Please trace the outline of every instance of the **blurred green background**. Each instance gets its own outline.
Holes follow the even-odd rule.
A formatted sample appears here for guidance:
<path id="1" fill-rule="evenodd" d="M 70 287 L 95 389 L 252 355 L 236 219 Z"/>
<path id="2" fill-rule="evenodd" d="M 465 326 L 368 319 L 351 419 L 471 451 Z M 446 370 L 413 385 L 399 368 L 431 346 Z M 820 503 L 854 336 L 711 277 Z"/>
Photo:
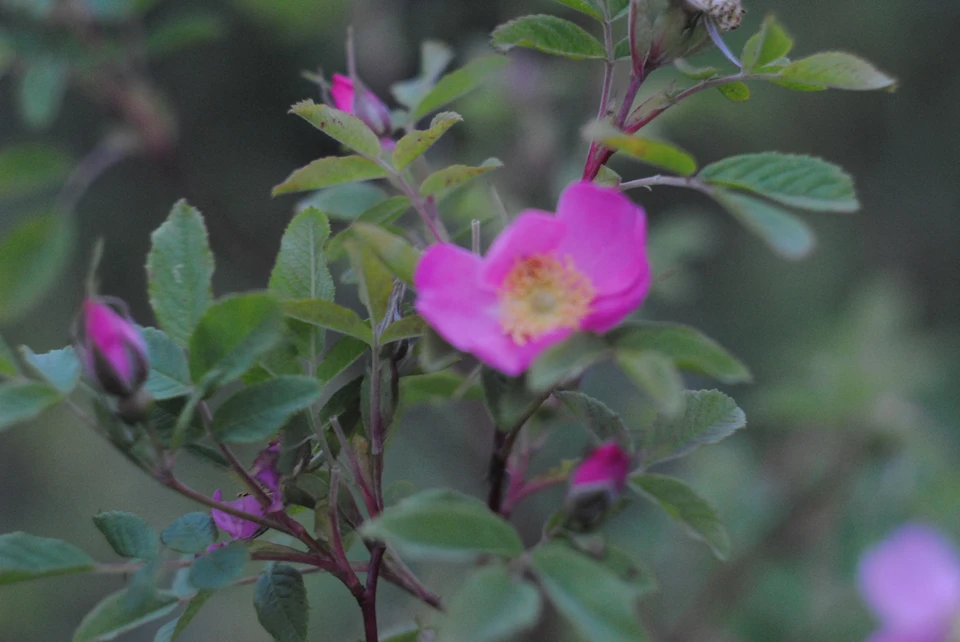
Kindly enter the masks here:
<path id="1" fill-rule="evenodd" d="M 751 365 L 757 384 L 729 391 L 746 411 L 749 429 L 676 465 L 674 470 L 715 503 L 734 537 L 735 557 L 723 565 L 656 512 L 633 505 L 609 526 L 615 542 L 651 562 L 663 589 L 644 603 L 644 619 L 658 640 L 847 642 L 864 638 L 873 627 L 853 584 L 858 553 L 904 519 L 926 519 L 960 538 L 958 353 L 960 197 L 954 154 L 960 143 L 954 108 L 960 101 L 960 72 L 945 56 L 960 17 L 958 3 L 885 0 L 872 2 L 753 0 L 744 27 L 727 38 L 736 51 L 768 12 L 775 12 L 797 40 L 794 56 L 835 48 L 859 53 L 902 81 L 897 94 L 803 93 L 757 84 L 751 101 L 737 105 L 710 91 L 670 111 L 650 129 L 708 162 L 736 153 L 769 150 L 814 154 L 844 166 L 855 176 L 864 209 L 857 215 L 804 215 L 818 233 L 819 247 L 811 259 L 784 263 L 704 197 L 669 188 L 634 194 L 649 212 L 658 284 L 642 315 L 696 325 Z M 296 198 L 270 199 L 270 189 L 296 167 L 337 150 L 321 135 L 285 112 L 291 103 L 318 94 L 301 70 L 343 70 L 345 27 L 355 27 L 360 75 L 384 98 L 390 83 L 416 75 L 420 39 L 436 38 L 455 46 L 459 63 L 487 50 L 486 35 L 501 22 L 534 11 L 576 16 L 547 0 L 163 0 L 145 13 L 145 29 L 184 12 L 207 12 L 218 20 L 220 37 L 152 60 L 144 69 L 175 120 L 179 139 L 170 158 L 135 156 L 110 167 L 80 199 L 75 216 L 79 238 L 68 272 L 27 318 L 0 328 L 9 344 L 28 344 L 38 352 L 62 346 L 81 298 L 86 261 L 95 238 L 104 237 L 107 247 L 100 273 L 102 291 L 128 300 L 137 319 L 151 323 L 143 267 L 151 233 L 176 199 L 185 197 L 207 215 L 217 261 L 216 294 L 263 287 Z M 507 164 L 492 179 L 512 213 L 524 207 L 553 208 L 558 191 L 579 173 L 586 150 L 578 131 L 596 113 L 600 65 L 518 52 L 507 70 L 480 92 L 453 105 L 467 119 L 435 152 L 435 159 L 474 164 L 494 154 Z M 70 540 L 105 561 L 114 557 L 89 518 L 99 510 L 133 510 L 160 529 L 192 506 L 145 478 L 65 411 L 0 435 L 0 532 L 22 531 Z M 490 430 L 479 406 L 464 402 L 456 407 L 412 409 L 399 427 L 388 462 L 387 478 L 482 493 Z M 122 584 L 121 578 L 72 576 L 0 588 L 0 641 L 65 641 L 88 608 Z M 0 78 L 0 146 L 32 141 L 56 144 L 82 159 L 118 121 L 90 96 L 97 88 L 70 86 L 58 117 L 48 129 L 29 129 L 17 116 L 17 69 Z M 182 640 L 265 641 L 245 586 L 211 600 Z M 346 590 L 331 579 L 309 576 L 313 640 L 351 640 L 359 635 L 359 612 Z M 629 384 L 602 368 L 588 377 L 584 388 L 630 416 L 640 402 Z M 30 38 L 50 34 L 21 12 L 30 0 L 0 0 L 0 30 Z M 431 615 L 389 588 L 380 609 L 385 631 Z M 514 518 L 532 543 L 560 496 L 559 490 L 522 506 Z M 560 427 L 538 463 L 543 467 L 584 447 L 579 431 Z M 482 188 L 450 203 L 448 215 L 487 217 L 493 212 Z M 198 467 L 185 475 L 201 490 L 234 492 L 233 482 Z M 0 201 L 0 234 L 34 206 L 29 201 Z M 456 586 L 457 567 L 421 568 L 429 586 Z M 625 177 L 645 176 L 645 167 L 614 163 Z M 547 624 L 530 639 L 562 640 Z M 653 76 L 652 88 L 674 77 L 666 69 Z M 150 641 L 155 626 L 125 638 Z M 691 387 L 714 385 L 690 379 Z"/>

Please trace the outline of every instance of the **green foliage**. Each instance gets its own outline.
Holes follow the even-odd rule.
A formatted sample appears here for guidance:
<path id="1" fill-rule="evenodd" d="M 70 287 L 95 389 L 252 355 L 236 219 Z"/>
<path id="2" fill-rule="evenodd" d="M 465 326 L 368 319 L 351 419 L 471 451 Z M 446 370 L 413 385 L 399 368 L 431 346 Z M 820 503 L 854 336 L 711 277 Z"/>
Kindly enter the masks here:
<path id="1" fill-rule="evenodd" d="M 50 126 L 59 114 L 63 97 L 66 91 L 69 78 L 69 67 L 61 61 L 53 57 L 39 57 L 30 61 L 20 79 L 18 102 L 21 117 L 25 124 L 34 129 L 43 129 Z"/>
<path id="2" fill-rule="evenodd" d="M 514 556 L 523 552 L 523 544 L 514 528 L 500 517 L 490 512 L 484 504 L 476 499 L 450 490 L 428 490 L 416 494 L 387 509 L 376 519 L 365 522 L 361 530 L 362 536 L 384 541 L 402 555 L 410 558 L 446 561 L 470 561 L 483 555 Z"/>
<path id="3" fill-rule="evenodd" d="M 616 440 L 624 447 L 632 450 L 632 438 L 620 416 L 602 402 L 581 392 L 573 391 L 561 391 L 554 394 L 577 418 L 580 422 L 586 428 L 597 443 Z"/>
<path id="4" fill-rule="evenodd" d="M 668 357 L 658 352 L 650 350 L 638 350 L 627 348 L 618 348 L 616 352 L 616 362 L 635 385 L 655 402 L 660 412 L 671 417 L 677 416 L 683 409 L 683 382 L 672 360 Z"/>
<path id="5" fill-rule="evenodd" d="M 12 381 L 0 385 L 0 432 L 15 424 L 33 419 L 45 410 L 60 401 L 61 395 L 56 389 L 44 383 L 29 381 Z"/>
<path id="6" fill-rule="evenodd" d="M 346 245 L 351 265 L 357 281 L 360 299 L 368 311 L 370 324 L 378 329 L 381 323 L 387 314 L 393 288 L 393 277 L 369 246 L 352 241 Z"/>
<path id="7" fill-rule="evenodd" d="M 371 183 L 346 183 L 316 191 L 298 201 L 295 207 L 297 214 L 311 207 L 320 211 L 332 220 L 353 221 L 358 219 L 363 213 L 384 201 L 387 197 L 385 191 Z"/>
<path id="8" fill-rule="evenodd" d="M 505 567 L 496 564 L 478 568 L 468 576 L 452 600 L 439 631 L 438 639 L 442 642 L 497 642 L 513 638 L 534 627 L 539 618 L 541 609 L 541 597 L 539 591 L 529 582 L 512 576 Z"/>
<path id="9" fill-rule="evenodd" d="M 30 371 L 38 375 L 54 387 L 63 395 L 67 395 L 72 392 L 79 382 L 81 371 L 81 366 L 73 347 L 68 347 L 41 354 L 35 354 L 28 346 L 22 346 L 20 350 L 24 363 Z"/>
<path id="10" fill-rule="evenodd" d="M 896 80 L 882 72 L 868 62 L 848 53 L 840 52 L 819 53 L 787 65 L 780 73 L 780 78 L 787 81 L 807 85 L 822 86 L 838 89 L 863 91 L 862 90 L 892 89 L 896 88 Z"/>
<path id="11" fill-rule="evenodd" d="M 559 3 L 592 17 L 599 21 L 604 21 L 603 10 L 596 0 L 553 0 Z M 604 2 L 607 0 L 598 0 Z"/>
<path id="12" fill-rule="evenodd" d="M 215 590 L 228 585 L 240 578 L 247 560 L 247 553 L 246 546 L 238 541 L 223 547 L 218 548 L 198 558 L 190 568 L 189 577 L 190 583 L 199 590 Z"/>
<path id="13" fill-rule="evenodd" d="M 189 602 L 183 613 L 175 622 L 174 628 L 171 634 L 170 642 L 175 642 L 183 632 L 189 624 L 196 616 L 209 599 L 213 596 L 215 591 L 198 591 L 194 597 Z"/>
<path id="14" fill-rule="evenodd" d="M 74 232 L 74 228 L 70 220 L 52 213 L 46 213 L 28 217 L 11 228 L 0 241 L 0 323 L 12 322 L 26 314 L 55 284 L 70 258 Z"/>
<path id="15" fill-rule="evenodd" d="M 309 607 L 306 590 L 301 574 L 291 566 L 279 564 L 267 568 L 258 578 L 254 594 L 254 604 L 259 622 L 272 637 L 279 642 L 307 642 Z"/>
<path id="16" fill-rule="evenodd" d="M 326 214 L 313 207 L 308 207 L 296 215 L 284 232 L 279 253 L 269 281 L 269 290 L 286 299 L 319 299 L 333 301 L 335 287 L 328 268 L 323 247 L 330 235 L 330 224 Z"/>
<path id="17" fill-rule="evenodd" d="M 402 318 L 388 326 L 384 331 L 379 338 L 379 344 L 384 345 L 397 341 L 416 338 L 422 335 L 426 326 L 424 320 L 418 315 L 415 315 Z"/>
<path id="18" fill-rule="evenodd" d="M 718 69 L 714 67 L 696 67 L 692 65 L 683 58 L 677 58 L 674 62 L 675 69 L 684 76 L 691 79 L 700 80 L 710 79 L 719 75 Z"/>
<path id="19" fill-rule="evenodd" d="M 502 167 L 502 162 L 495 158 L 489 158 L 479 166 L 452 165 L 434 172 L 424 180 L 420 190 L 421 196 L 432 196 L 448 189 L 462 185 L 484 174 Z"/>
<path id="20" fill-rule="evenodd" d="M 697 169 L 696 160 L 688 153 L 672 145 L 634 135 L 629 135 L 617 132 L 610 127 L 593 127 L 590 138 L 602 142 L 605 146 L 648 164 L 684 176 L 689 176 L 695 173 Z"/>
<path id="21" fill-rule="evenodd" d="M 420 252 L 403 239 L 374 225 L 358 222 L 352 226 L 351 232 L 360 244 L 372 251 L 390 272 L 394 276 L 408 284 L 412 285 L 414 272 L 420 259 Z"/>
<path id="22" fill-rule="evenodd" d="M 180 51 L 187 48 L 214 41 L 223 37 L 226 32 L 226 27 L 220 17 L 214 14 L 200 11 L 192 11 L 185 14 L 166 17 L 151 23 L 145 35 L 144 49 L 149 57 L 159 57 Z"/>
<path id="23" fill-rule="evenodd" d="M 120 511 L 101 512 L 93 517 L 94 524 L 107 540 L 113 550 L 122 557 L 150 560 L 157 556 L 160 541 L 156 532 L 140 517 L 131 513 Z"/>
<path id="24" fill-rule="evenodd" d="M 717 89 L 724 97 L 734 102 L 744 102 L 750 99 L 751 93 L 749 88 L 745 83 L 738 81 L 717 86 Z"/>
<path id="25" fill-rule="evenodd" d="M 762 67 L 788 55 L 793 46 L 793 41 L 773 15 L 768 15 L 762 24 L 759 32 L 750 38 L 745 45 L 741 54 L 741 62 L 743 71 L 748 73 L 758 67 Z"/>
<path id="26" fill-rule="evenodd" d="M 648 467 L 659 462 L 684 456 L 702 445 L 716 443 L 730 436 L 738 430 L 746 427 L 746 417 L 733 399 L 715 390 L 688 391 L 684 391 L 684 410 L 680 416 L 673 418 L 660 416 L 653 423 L 640 437 L 642 448 L 644 466 Z"/>
<path id="27" fill-rule="evenodd" d="M 144 385 L 145 389 L 157 400 L 164 400 L 189 395 L 192 389 L 192 384 L 187 359 L 183 349 L 179 346 L 165 333 L 154 328 L 141 328 L 142 334 L 147 345 L 150 358 L 150 369 L 149 376 Z"/>
<path id="28" fill-rule="evenodd" d="M 435 87 L 431 90 L 417 103 L 415 108 L 411 106 L 414 121 L 418 121 L 430 113 L 466 95 L 474 90 L 492 74 L 504 68 L 508 63 L 507 59 L 501 56 L 489 56 L 472 60 L 463 67 L 440 78 Z"/>
<path id="29" fill-rule="evenodd" d="M 612 570 L 559 542 L 548 542 L 533 549 L 530 556 L 531 567 L 548 598 L 563 617 L 568 620 L 585 640 L 603 640 L 607 642 L 640 642 L 649 639 L 636 617 L 636 603 L 639 595 L 632 585 L 622 580 Z"/>
<path id="30" fill-rule="evenodd" d="M 221 440 L 228 443 L 254 443 L 268 438 L 278 432 L 293 414 L 310 406 L 320 395 L 320 387 L 317 381 L 310 377 L 286 375 L 276 377 L 242 389 L 226 400 L 216 411 L 212 426 L 213 433 Z"/>
<path id="31" fill-rule="evenodd" d="M 380 142 L 375 133 L 359 118 L 349 113 L 335 109 L 323 104 L 318 105 L 312 100 L 304 100 L 293 105 L 290 112 L 299 116 L 340 143 L 363 156 L 374 159 L 380 156 L 381 149 Z"/>
<path id="32" fill-rule="evenodd" d="M 15 356 L 10 348 L 0 335 L 0 377 L 17 377 L 20 372 Z"/>
<path id="33" fill-rule="evenodd" d="M 183 347 L 187 346 L 195 327 L 211 304 L 213 298 L 211 281 L 214 269 L 214 259 L 208 243 L 207 231 L 201 214 L 182 199 L 174 205 L 167 220 L 151 236 L 152 246 L 147 260 L 148 290 L 151 304 L 160 326 L 174 342 Z"/>
<path id="34" fill-rule="evenodd" d="M 286 316 L 323 328 L 330 329 L 361 340 L 370 345 L 373 340 L 370 326 L 366 323 L 353 311 L 331 302 L 318 299 L 307 299 L 298 301 L 288 301 L 283 304 L 283 311 Z"/>
<path id="35" fill-rule="evenodd" d="M 95 565 L 94 560 L 84 552 L 73 545 L 60 540 L 35 536 L 20 532 L 0 535 L 0 585 L 50 576 L 86 572 L 92 570 Z"/>
<path id="36" fill-rule="evenodd" d="M 61 150 L 52 146 L 35 143 L 19 144 L 0 149 L 0 199 L 17 198 L 55 186 L 65 178 L 70 170 L 71 158 Z"/>
<path id="37" fill-rule="evenodd" d="M 548 15 L 532 15 L 515 19 L 496 28 L 491 35 L 491 44 L 500 51 L 507 51 L 515 47 L 531 48 L 546 53 L 565 57 L 576 60 L 589 59 L 605 59 L 606 55 L 603 44 L 589 33 L 574 23 L 564 19 Z"/>
<path id="38" fill-rule="evenodd" d="M 399 103 L 409 109 L 413 110 L 426 94 L 432 90 L 443 71 L 454 58 L 454 52 L 449 46 L 442 42 L 434 40 L 426 40 L 421 43 L 421 66 L 419 75 L 412 79 L 396 83 L 391 86 L 391 92 Z"/>
<path id="39" fill-rule="evenodd" d="M 613 354 L 606 341 L 593 333 L 574 333 L 566 340 L 544 350 L 527 371 L 527 384 L 532 391 L 546 391 L 568 379 L 572 379 L 583 373 L 586 369 L 607 359 Z"/>
<path id="40" fill-rule="evenodd" d="M 656 503 L 675 520 L 682 525 L 691 536 L 706 543 L 718 559 L 725 560 L 729 557 L 731 546 L 728 534 L 712 506 L 684 483 L 672 477 L 647 473 L 634 473 L 629 480 L 629 485 L 635 491 Z"/>
<path id="41" fill-rule="evenodd" d="M 161 533 L 160 540 L 165 546 L 175 551 L 187 554 L 198 554 L 203 552 L 217 540 L 218 531 L 209 513 L 201 512 L 192 512 L 184 515 L 177 519 Z"/>
<path id="42" fill-rule="evenodd" d="M 341 184 L 387 177 L 387 170 L 368 158 L 360 156 L 346 156 L 344 157 L 327 157 L 316 160 L 290 174 L 284 182 L 274 187 L 272 191 L 273 196 L 318 189 Z"/>
<path id="43" fill-rule="evenodd" d="M 544 394 L 531 392 L 528 388 L 523 377 L 509 377 L 495 370 L 484 367 L 481 373 L 481 382 L 483 387 L 486 406 L 491 417 L 499 429 L 508 430 L 514 427 L 538 407 L 542 402 Z"/>
<path id="44" fill-rule="evenodd" d="M 343 372 L 365 354 L 368 349 L 367 342 L 349 336 L 339 339 L 324 356 L 323 360 L 316 370 L 316 378 L 322 384 L 326 384 Z"/>
<path id="45" fill-rule="evenodd" d="M 852 179 L 844 170 L 837 166 L 822 160 L 808 156 L 769 152 L 736 156 L 705 166 L 697 176 L 708 183 L 751 191 L 789 206 L 818 211 L 855 212 L 859 207 Z"/>
<path id="46" fill-rule="evenodd" d="M 774 252 L 786 259 L 796 260 L 809 256 L 816 244 L 812 230 L 801 220 L 786 210 L 756 198 L 739 193 L 722 190 L 716 190 L 713 196 L 748 229 L 767 243 Z"/>
<path id="47" fill-rule="evenodd" d="M 415 160 L 421 156 L 441 138 L 453 125 L 463 120 L 461 116 L 454 112 L 444 112 L 435 116 L 428 130 L 422 131 L 412 131 L 401 138 L 397 143 L 392 153 L 392 161 L 395 168 L 399 171 L 403 171 Z"/>
<path id="48" fill-rule="evenodd" d="M 95 642 L 111 640 L 124 633 L 167 615 L 177 607 L 180 599 L 175 594 L 165 591 L 156 592 L 138 599 L 129 588 L 106 597 L 85 616 L 74 635 L 73 642 Z"/>

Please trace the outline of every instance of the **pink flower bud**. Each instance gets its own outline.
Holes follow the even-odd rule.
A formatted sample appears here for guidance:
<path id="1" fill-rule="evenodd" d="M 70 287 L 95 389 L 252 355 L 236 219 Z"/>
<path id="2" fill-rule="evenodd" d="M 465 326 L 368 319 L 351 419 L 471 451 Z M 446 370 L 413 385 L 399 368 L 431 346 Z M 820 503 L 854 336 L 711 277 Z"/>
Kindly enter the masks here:
<path id="1" fill-rule="evenodd" d="M 566 500 L 567 508 L 573 518 L 584 523 L 594 522 L 624 490 L 631 463 L 631 457 L 617 442 L 602 444 L 583 460 L 574 472 L 571 478 Z"/>
<path id="2" fill-rule="evenodd" d="M 388 136 L 393 130 L 389 111 L 385 104 L 374 94 L 365 88 L 361 91 L 356 91 L 352 80 L 348 77 L 338 74 L 334 74 L 331 92 L 335 107 L 340 110 L 354 115 L 358 117 L 379 136 Z"/>
<path id="3" fill-rule="evenodd" d="M 137 392 L 146 380 L 149 372 L 149 356 L 147 346 L 140 332 L 126 311 L 122 316 L 103 300 L 88 298 L 83 303 L 83 343 L 78 348 L 87 372 L 103 391 L 126 399 Z"/>

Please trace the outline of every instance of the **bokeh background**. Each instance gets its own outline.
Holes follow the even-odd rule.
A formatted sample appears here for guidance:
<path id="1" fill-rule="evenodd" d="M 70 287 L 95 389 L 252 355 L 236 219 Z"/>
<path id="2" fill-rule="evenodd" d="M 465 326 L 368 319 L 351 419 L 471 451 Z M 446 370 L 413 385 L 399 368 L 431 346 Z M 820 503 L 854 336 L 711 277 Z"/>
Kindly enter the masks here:
<path id="1" fill-rule="evenodd" d="M 927 520 L 960 539 L 960 420 L 958 330 L 960 315 L 960 193 L 955 152 L 960 146 L 960 72 L 948 54 L 960 16 L 960 3 L 752 0 L 744 28 L 728 37 L 736 51 L 768 12 L 775 12 L 797 40 L 795 55 L 836 48 L 860 53 L 902 81 L 896 94 L 825 92 L 806 95 L 757 84 L 751 101 L 737 105 L 710 91 L 667 113 L 652 130 L 707 162 L 740 152 L 775 150 L 815 154 L 842 165 L 855 176 L 864 209 L 856 215 L 805 215 L 820 239 L 817 251 L 805 262 L 782 262 L 708 200 L 670 187 L 634 194 L 649 211 L 657 272 L 663 276 L 642 315 L 696 325 L 750 364 L 757 383 L 729 390 L 748 414 L 748 429 L 683 461 L 672 469 L 715 503 L 733 534 L 735 556 L 723 565 L 656 512 L 634 504 L 610 526 L 614 541 L 652 563 L 663 589 L 644 603 L 645 621 L 658 640 L 850 642 L 863 639 L 873 626 L 855 591 L 858 553 L 904 520 Z M 41 351 L 63 346 L 81 297 L 86 260 L 96 237 L 107 243 L 100 275 L 103 291 L 127 299 L 137 319 L 151 323 L 143 269 L 150 234 L 183 196 L 207 215 L 217 261 L 216 294 L 265 286 L 271 259 L 297 199 L 269 197 L 270 189 L 296 167 L 335 150 L 328 140 L 285 111 L 293 102 L 318 95 L 301 70 L 343 70 L 345 29 L 354 24 L 360 75 L 385 98 L 391 83 L 417 74 L 420 39 L 436 38 L 456 47 L 458 64 L 487 50 L 486 36 L 496 25 L 521 14 L 546 11 L 577 18 L 549 0 L 161 0 L 144 15 L 143 30 L 185 12 L 205 12 L 211 39 L 148 61 L 145 76 L 177 124 L 173 161 L 138 155 L 115 164 L 93 183 L 76 206 L 77 238 L 69 269 L 29 316 L 0 328 L 7 342 Z M 436 151 L 435 159 L 471 163 L 496 155 L 508 166 L 491 177 L 512 213 L 526 206 L 552 209 L 558 191 L 579 172 L 586 149 L 578 131 L 596 112 L 600 65 L 517 53 L 508 69 L 482 90 L 454 106 L 466 119 Z M 104 561 L 115 558 L 89 519 L 99 509 L 137 511 L 160 529 L 192 506 L 145 478 L 65 411 L 0 434 L 0 533 L 21 530 L 74 542 Z M 423 408 L 407 411 L 391 447 L 387 476 L 423 487 L 442 484 L 482 493 L 489 429 L 480 406 L 465 402 L 453 408 Z M 0 588 L 0 641 L 66 641 L 85 612 L 123 580 L 72 576 Z M 68 89 L 59 116 L 48 129 L 30 129 L 17 117 L 16 72 L 0 77 L 0 146 L 29 141 L 53 143 L 81 159 L 117 126 L 118 118 L 79 86 Z M 182 640 L 267 641 L 255 620 L 250 588 L 236 588 L 209 602 Z M 336 581 L 309 576 L 315 640 L 351 640 L 359 636 L 359 614 L 349 594 Z M 585 388 L 629 416 L 643 403 L 625 381 L 602 368 L 587 378 Z M 0 0 L 0 30 L 30 38 L 49 31 L 28 17 L 33 0 Z M 429 615 L 397 592 L 386 589 L 380 615 L 386 630 Z M 515 519 L 531 542 L 560 497 L 560 490 L 521 507 Z M 449 216 L 487 218 L 495 215 L 482 188 L 449 202 Z M 578 431 L 560 429 L 539 463 L 576 454 L 584 444 Z M 201 490 L 232 489 L 234 482 L 198 467 L 186 474 Z M 33 201 L 0 201 L 0 234 L 31 209 Z M 457 567 L 421 568 L 432 587 L 456 583 Z M 614 165 L 628 178 L 648 173 L 642 165 Z M 529 639 L 561 640 L 547 625 Z M 652 88 L 673 78 L 667 69 L 653 77 Z M 125 638 L 150 641 L 155 626 Z"/>

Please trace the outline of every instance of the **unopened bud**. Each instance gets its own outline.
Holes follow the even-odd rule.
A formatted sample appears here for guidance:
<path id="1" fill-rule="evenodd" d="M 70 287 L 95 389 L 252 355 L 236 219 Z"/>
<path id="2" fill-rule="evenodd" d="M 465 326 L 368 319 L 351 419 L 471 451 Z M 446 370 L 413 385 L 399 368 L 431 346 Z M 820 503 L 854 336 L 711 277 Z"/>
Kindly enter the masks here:
<path id="1" fill-rule="evenodd" d="M 154 400 L 151 394 L 141 387 L 131 395 L 120 398 L 117 405 L 117 413 L 122 420 L 128 424 L 136 424 L 146 419 L 149 414 Z"/>
<path id="2" fill-rule="evenodd" d="M 365 88 L 361 87 L 361 92 L 356 90 L 353 80 L 340 74 L 334 74 L 332 79 L 331 96 L 337 109 L 354 115 L 358 117 L 379 136 L 388 136 L 393 130 L 389 111 L 385 104 L 374 94 Z"/>
<path id="3" fill-rule="evenodd" d="M 77 348 L 87 373 L 103 391 L 123 398 L 132 397 L 141 387 L 149 375 L 149 356 L 147 346 L 140 332 L 125 310 L 120 314 L 105 301 L 95 298 L 87 298 L 83 305 L 83 326 L 82 344 Z M 126 307 L 119 301 L 118 306 Z"/>
<path id="4" fill-rule="evenodd" d="M 573 518 L 582 523 L 590 524 L 600 517 L 621 494 L 625 486 L 631 463 L 630 455 L 615 441 L 598 447 L 580 463 L 571 477 L 566 499 L 567 510 Z"/>
<path id="5" fill-rule="evenodd" d="M 699 52 L 713 40 L 718 40 L 721 34 L 739 27 L 744 13 L 741 0 L 667 0 L 659 13 L 654 13 L 657 2 L 641 0 L 633 0 L 639 5 L 634 12 L 636 24 L 634 28 L 637 40 L 636 47 L 637 54 L 648 70 L 671 64 L 674 60 L 691 56 Z"/>

